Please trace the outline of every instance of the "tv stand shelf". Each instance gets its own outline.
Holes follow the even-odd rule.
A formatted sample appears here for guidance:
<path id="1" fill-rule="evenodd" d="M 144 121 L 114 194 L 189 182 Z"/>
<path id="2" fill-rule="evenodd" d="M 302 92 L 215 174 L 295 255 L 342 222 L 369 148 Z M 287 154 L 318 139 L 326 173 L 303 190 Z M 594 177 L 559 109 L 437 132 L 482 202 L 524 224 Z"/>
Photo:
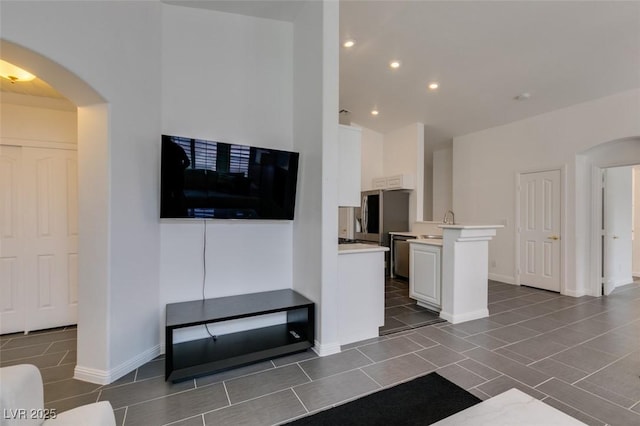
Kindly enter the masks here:
<path id="1" fill-rule="evenodd" d="M 314 303 L 294 291 L 288 289 L 242 295 L 166 304 L 166 340 L 165 379 L 176 382 L 271 358 L 305 350 L 313 346 L 314 340 Z M 173 343 L 173 334 L 177 329 L 269 314 L 286 311 L 287 323 L 217 336 L 216 340 L 210 337 L 181 343 Z"/>

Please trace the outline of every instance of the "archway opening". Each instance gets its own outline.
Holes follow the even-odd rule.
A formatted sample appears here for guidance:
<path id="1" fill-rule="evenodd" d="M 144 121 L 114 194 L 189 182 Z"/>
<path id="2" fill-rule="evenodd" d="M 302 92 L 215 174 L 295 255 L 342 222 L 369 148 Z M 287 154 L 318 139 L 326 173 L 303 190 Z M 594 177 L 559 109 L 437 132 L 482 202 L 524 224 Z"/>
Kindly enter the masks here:
<path id="1" fill-rule="evenodd" d="M 69 70 L 45 56 L 12 42 L 0 39 L 1 58 L 34 73 L 68 99 L 77 107 L 77 169 L 78 191 L 77 196 L 78 226 L 77 287 L 78 313 L 77 360 L 75 370 L 75 378 L 95 381 L 95 371 L 107 371 L 109 367 L 108 303 L 109 299 L 109 169 L 109 112 L 106 100 L 86 82 Z"/>
<path id="2" fill-rule="evenodd" d="M 605 231 L 606 217 L 615 217 L 614 204 L 605 209 L 607 199 L 606 184 L 606 176 L 608 170 L 613 176 L 623 169 L 640 164 L 640 136 L 611 141 L 598 145 L 587 150 L 577 156 L 576 185 L 577 199 L 582 201 L 582 209 L 578 209 L 576 219 L 583 223 L 583 230 L 588 237 L 587 272 L 588 281 L 585 285 L 586 293 L 598 297 L 611 290 L 610 286 L 616 287 L 610 281 L 612 277 L 607 277 L 606 265 L 611 265 L 615 263 L 607 256 L 615 256 L 615 252 L 611 250 L 612 243 L 620 242 L 612 239 L 621 240 L 621 236 L 614 232 Z M 631 194 L 627 194 L 630 200 Z"/>

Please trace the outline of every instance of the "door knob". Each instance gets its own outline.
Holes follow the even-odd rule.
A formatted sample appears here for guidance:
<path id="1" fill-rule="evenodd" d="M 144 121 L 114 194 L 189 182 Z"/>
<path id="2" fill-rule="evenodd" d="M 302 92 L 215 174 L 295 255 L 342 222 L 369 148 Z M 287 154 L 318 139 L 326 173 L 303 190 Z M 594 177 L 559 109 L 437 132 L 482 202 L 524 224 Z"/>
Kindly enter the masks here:
<path id="1" fill-rule="evenodd" d="M 560 238 L 559 236 L 553 235 L 548 237 L 547 238 L 547 239 L 554 240 L 559 240 Z"/>
<path id="2" fill-rule="evenodd" d="M 611 237 L 614 239 L 618 239 L 620 237 L 616 236 Z"/>

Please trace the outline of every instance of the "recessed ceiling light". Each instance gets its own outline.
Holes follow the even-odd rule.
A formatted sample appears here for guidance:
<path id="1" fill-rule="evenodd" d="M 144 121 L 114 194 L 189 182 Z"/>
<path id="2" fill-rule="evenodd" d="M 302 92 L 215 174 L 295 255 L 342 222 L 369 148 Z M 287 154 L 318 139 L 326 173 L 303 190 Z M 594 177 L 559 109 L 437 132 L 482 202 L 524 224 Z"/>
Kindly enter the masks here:
<path id="1" fill-rule="evenodd" d="M 429 84 L 428 87 L 430 90 L 434 90 L 438 89 L 439 85 L 437 82 L 433 82 Z"/>
<path id="2" fill-rule="evenodd" d="M 528 100 L 531 96 L 532 95 L 528 92 L 524 92 L 514 97 L 515 100 L 524 101 L 524 100 Z"/>
<path id="3" fill-rule="evenodd" d="M 396 69 L 400 67 L 400 62 L 398 61 L 394 61 L 390 62 L 390 67 L 394 69 Z"/>
<path id="4" fill-rule="evenodd" d="M 346 40 L 343 45 L 345 48 L 349 48 L 354 46 L 355 45 L 355 41 L 353 40 Z"/>
<path id="5" fill-rule="evenodd" d="M 372 115 L 377 116 L 379 113 L 380 112 L 376 109 L 373 109 L 371 112 Z"/>

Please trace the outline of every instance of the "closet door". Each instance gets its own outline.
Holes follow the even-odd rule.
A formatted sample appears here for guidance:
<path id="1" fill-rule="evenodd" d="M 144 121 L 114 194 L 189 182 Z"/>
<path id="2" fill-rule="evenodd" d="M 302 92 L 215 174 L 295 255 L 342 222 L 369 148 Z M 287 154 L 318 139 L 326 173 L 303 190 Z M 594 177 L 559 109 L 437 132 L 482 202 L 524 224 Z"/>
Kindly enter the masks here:
<path id="1" fill-rule="evenodd" d="M 26 289 L 31 290 L 26 296 L 27 331 L 54 327 L 76 323 L 77 319 L 77 158 L 75 151 L 24 147 L 23 152 L 24 199 L 23 208 L 25 253 L 24 251 Z"/>
<path id="2" fill-rule="evenodd" d="M 0 146 L 0 334 L 22 331 L 25 329 L 25 312 L 23 291 L 22 262 L 23 241 L 20 208 L 21 158 L 21 148 L 13 146 Z"/>
<path id="3" fill-rule="evenodd" d="M 58 149 L 2 146 L 0 157 L 0 196 L 2 201 L 0 260 L 0 333 L 35 330 L 75 324 L 77 319 L 77 151 Z"/>

